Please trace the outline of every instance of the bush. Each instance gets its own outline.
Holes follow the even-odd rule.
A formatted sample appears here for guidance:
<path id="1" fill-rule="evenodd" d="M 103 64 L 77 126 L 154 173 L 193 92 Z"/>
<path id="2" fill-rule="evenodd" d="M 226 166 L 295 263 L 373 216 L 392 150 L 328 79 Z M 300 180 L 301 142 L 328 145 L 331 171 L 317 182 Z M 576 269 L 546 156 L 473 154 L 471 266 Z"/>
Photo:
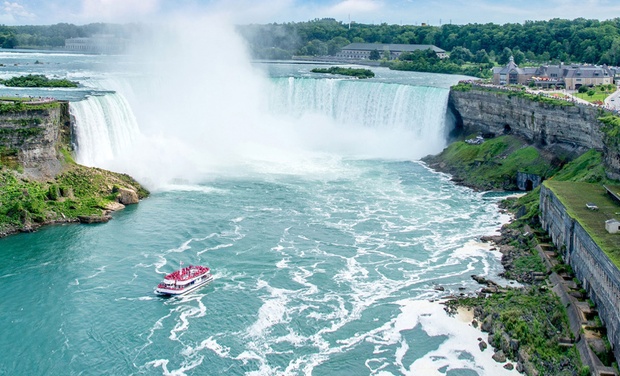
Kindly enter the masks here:
<path id="1" fill-rule="evenodd" d="M 0 80 L 0 82 L 6 86 L 11 87 L 78 87 L 78 82 L 70 81 L 66 79 L 50 79 L 43 75 L 34 75 L 30 74 L 25 76 L 14 77 L 6 80 Z"/>
<path id="2" fill-rule="evenodd" d="M 359 68 L 360 69 L 353 68 L 333 67 L 328 68 L 315 68 L 311 70 L 311 72 L 318 73 L 324 73 L 351 76 L 362 79 L 375 77 L 375 73 L 371 71 L 372 70 Z"/>

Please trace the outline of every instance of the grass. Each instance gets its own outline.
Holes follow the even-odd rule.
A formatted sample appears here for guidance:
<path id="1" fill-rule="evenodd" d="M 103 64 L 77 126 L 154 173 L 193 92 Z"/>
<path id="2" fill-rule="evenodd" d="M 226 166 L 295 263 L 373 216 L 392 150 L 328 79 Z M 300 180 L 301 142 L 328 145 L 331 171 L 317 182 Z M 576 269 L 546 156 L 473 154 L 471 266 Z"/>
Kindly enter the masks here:
<path id="1" fill-rule="evenodd" d="M 504 293 L 480 297 L 458 299 L 448 304 L 469 307 L 481 307 L 485 317 L 493 317 L 494 335 L 494 341 L 491 345 L 499 346 L 501 339 L 501 332 L 508 334 L 510 338 L 518 340 L 521 348 L 531 355 L 530 360 L 541 374 L 570 375 L 580 367 L 579 359 L 574 349 L 567 349 L 559 346 L 558 341 L 560 337 L 571 338 L 566 311 L 555 294 L 549 290 L 536 287 L 532 287 L 525 289 L 511 289 Z M 509 353 L 511 359 L 516 359 L 517 353 Z"/>
<path id="2" fill-rule="evenodd" d="M 602 91 L 600 87 L 598 87 L 591 89 L 596 93 L 591 96 L 586 93 L 581 93 L 577 92 L 573 94 L 574 96 L 587 101 L 591 103 L 596 102 L 603 102 L 607 97 L 615 92 L 615 86 L 611 91 L 606 88 Z"/>
<path id="3" fill-rule="evenodd" d="M 606 231 L 605 226 L 605 221 L 612 218 L 620 218 L 620 205 L 611 198 L 601 184 L 596 184 L 580 182 L 565 182 L 554 180 L 550 180 L 543 183 L 555 194 L 565 207 L 570 216 L 577 220 L 588 233 L 591 237 L 601 248 L 615 265 L 620 268 L 620 234 L 611 234 Z M 593 203 L 600 209 L 596 210 L 590 210 L 584 205 L 589 202 Z M 620 192 L 620 186 L 613 186 L 614 190 Z"/>
<path id="4" fill-rule="evenodd" d="M 517 172 L 536 174 L 546 178 L 553 174 L 557 169 L 547 160 L 541 156 L 537 149 L 519 138 L 507 135 L 487 140 L 479 145 L 471 145 L 463 141 L 455 142 L 450 145 L 436 157 L 427 157 L 426 161 L 432 164 L 434 160 L 443 162 L 450 168 L 449 172 L 468 185 L 484 189 L 497 189 L 516 190 L 516 178 Z"/>
<path id="5" fill-rule="evenodd" d="M 5 169 L 0 171 L 0 232 L 9 232 L 33 225 L 56 221 L 61 219 L 74 219 L 81 215 L 99 215 L 107 204 L 115 200 L 116 196 L 115 190 L 119 187 L 130 187 L 136 190 L 140 198 L 146 197 L 149 193 L 127 175 L 114 173 L 107 171 L 73 164 L 69 164 L 65 172 L 56 177 L 53 181 L 41 182 L 23 179 L 13 171 Z"/>

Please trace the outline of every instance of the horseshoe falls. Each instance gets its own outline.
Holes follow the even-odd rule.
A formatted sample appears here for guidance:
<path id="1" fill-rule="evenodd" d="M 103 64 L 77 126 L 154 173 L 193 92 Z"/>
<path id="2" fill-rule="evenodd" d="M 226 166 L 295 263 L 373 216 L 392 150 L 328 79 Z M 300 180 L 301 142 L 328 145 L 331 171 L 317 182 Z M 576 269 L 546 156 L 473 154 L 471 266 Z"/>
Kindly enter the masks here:
<path id="1" fill-rule="evenodd" d="M 312 65 L 263 63 L 233 72 L 187 80 L 182 66 L 161 65 L 179 75 L 144 69 L 157 76 L 100 73 L 84 67 L 90 58 L 94 67 L 104 56 L 75 55 L 83 61 L 74 68 L 65 54 L 54 69 L 67 69 L 73 78 L 89 85 L 87 94 L 66 90 L 75 124 L 76 159 L 84 164 L 129 173 L 153 191 L 150 197 L 113 215 L 113 220 L 105 224 L 50 226 L 33 233 L 0 239 L 0 281 L 8 293 L 2 296 L 0 374 L 21 375 L 440 375 L 457 376 L 514 374 L 492 360 L 490 351 L 480 352 L 477 339 L 484 336 L 466 318 L 448 316 L 438 300 L 449 295 L 474 292 L 479 288 L 470 275 L 497 276 L 502 270 L 499 253 L 478 242 L 481 235 L 494 233 L 507 219 L 496 207 L 500 196 L 454 185 L 447 176 L 428 169 L 418 158 L 442 150 L 452 125 L 446 114 L 448 89 L 459 77 L 375 69 L 376 78 L 364 81 L 311 74 Z M 166 299 L 154 295 L 153 290 L 165 275 L 179 268 L 181 263 L 211 266 L 215 281 L 185 297 Z M 175 86 L 182 77 L 185 86 Z"/>

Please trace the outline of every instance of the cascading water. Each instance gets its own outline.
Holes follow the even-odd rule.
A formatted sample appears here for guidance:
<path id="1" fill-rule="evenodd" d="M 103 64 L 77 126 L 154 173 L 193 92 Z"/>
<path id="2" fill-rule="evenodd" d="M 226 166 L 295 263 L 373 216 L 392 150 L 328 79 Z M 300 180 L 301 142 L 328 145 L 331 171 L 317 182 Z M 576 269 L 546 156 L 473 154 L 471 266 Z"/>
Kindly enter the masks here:
<path id="1" fill-rule="evenodd" d="M 429 153 L 438 151 L 444 146 L 447 133 L 446 124 L 446 111 L 448 91 L 442 88 L 414 86 L 345 79 L 311 79 L 290 77 L 274 79 L 269 98 L 269 110 L 279 115 L 290 116 L 302 118 L 309 114 L 319 114 L 328 118 L 333 122 L 334 130 L 343 131 L 351 131 L 347 138 L 360 131 L 371 133 L 370 139 L 360 141 L 363 150 L 376 150 L 370 157 L 408 159 L 417 159 Z M 371 145 L 378 143 L 381 139 L 385 139 L 378 150 Z"/>
<path id="2" fill-rule="evenodd" d="M 110 167 L 110 162 L 126 153 L 137 139 L 139 132 L 135 117 L 128 103 L 122 95 L 115 93 L 98 96 L 91 96 L 84 100 L 71 103 L 70 110 L 75 119 L 75 141 L 77 145 L 76 162 L 89 166 Z"/>
<path id="3" fill-rule="evenodd" d="M 447 133 L 445 118 L 448 89 L 345 79 L 312 79 L 291 77 L 270 79 L 265 86 L 265 94 L 254 114 L 246 116 L 248 120 L 227 117 L 220 113 L 186 119 L 183 111 L 166 122 L 172 126 L 160 126 L 156 132 L 148 131 L 150 124 L 141 123 L 148 136 L 139 131 L 132 109 L 121 92 L 93 97 L 72 104 L 72 113 L 76 120 L 78 152 L 77 158 L 80 163 L 99 167 L 120 169 L 152 182 L 157 177 L 164 177 L 162 184 L 177 179 L 189 180 L 192 176 L 217 174 L 217 165 L 255 170 L 265 168 L 265 163 L 289 161 L 302 155 L 309 160 L 318 153 L 347 158 L 413 159 L 438 151 L 444 146 Z M 289 164 L 280 168 L 288 172 L 292 170 Z M 156 161 L 162 155 L 166 155 L 163 161 Z M 187 173 L 178 166 L 188 167 Z M 129 85 L 114 85 L 120 89 Z M 149 150 L 143 151 L 145 144 Z"/>

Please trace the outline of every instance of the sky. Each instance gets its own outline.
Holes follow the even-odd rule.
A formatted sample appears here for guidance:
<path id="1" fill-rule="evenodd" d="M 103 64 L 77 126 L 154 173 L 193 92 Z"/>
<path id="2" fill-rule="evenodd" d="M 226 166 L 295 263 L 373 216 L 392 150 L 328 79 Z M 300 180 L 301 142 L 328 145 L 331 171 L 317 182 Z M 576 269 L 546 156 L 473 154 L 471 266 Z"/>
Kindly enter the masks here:
<path id="1" fill-rule="evenodd" d="M 11 25 L 41 25 L 65 22 L 79 25 L 94 22 L 156 22 L 172 15 L 176 15 L 221 12 L 237 24 L 306 21 L 318 18 L 334 18 L 339 21 L 375 24 L 381 23 L 418 25 L 424 23 L 435 25 L 450 23 L 456 24 L 479 23 L 522 23 L 527 20 L 547 20 L 553 18 L 575 19 L 579 17 L 603 20 L 620 17 L 620 0 L 522 0 L 518 1 L 498 0 L 7 0 L 0 0 L 0 24 Z"/>

